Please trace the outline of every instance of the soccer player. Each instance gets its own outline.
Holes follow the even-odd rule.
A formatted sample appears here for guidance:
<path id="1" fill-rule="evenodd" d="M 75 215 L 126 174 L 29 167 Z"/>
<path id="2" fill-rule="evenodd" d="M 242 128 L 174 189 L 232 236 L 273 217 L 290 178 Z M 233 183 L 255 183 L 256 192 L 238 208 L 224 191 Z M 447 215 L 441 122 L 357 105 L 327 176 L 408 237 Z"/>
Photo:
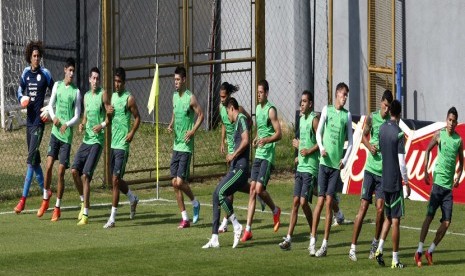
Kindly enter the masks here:
<path id="1" fill-rule="evenodd" d="M 220 88 L 220 106 L 219 106 L 222 123 L 221 137 L 220 150 L 222 154 L 232 154 L 234 151 L 234 125 L 231 121 L 230 123 L 227 112 L 227 103 L 230 98 L 232 94 L 239 90 L 239 88 L 227 82 L 223 82 Z M 225 216 L 219 228 L 219 233 L 227 232 L 227 227 L 228 221 L 227 216 Z M 250 115 L 244 110 L 242 106 L 239 106 L 239 112 L 245 115 L 247 119 L 247 123 L 250 127 L 252 125 L 252 121 Z M 250 190 L 250 185 L 248 182 L 247 185 L 243 186 L 241 191 L 248 194 Z M 258 196 L 263 212 L 266 205 L 260 197 Z M 227 143 L 227 152 L 225 152 L 225 140 Z M 233 201 L 233 195 L 230 196 L 231 204 Z"/>
<path id="2" fill-rule="evenodd" d="M 135 99 L 125 87 L 126 74 L 124 68 L 120 67 L 115 70 L 114 77 L 114 91 L 111 98 L 111 105 L 107 109 L 107 115 L 112 116 L 111 160 L 112 186 L 112 205 L 110 217 L 103 228 L 111 228 L 115 227 L 115 222 L 119 200 L 120 191 L 128 197 L 130 204 L 130 213 L 129 218 L 134 219 L 137 205 L 139 200 L 137 195 L 133 194 L 126 183 L 123 178 L 127 161 L 129 154 L 129 147 L 140 124 L 140 117 L 137 105 Z M 131 115 L 135 118 L 131 128 Z"/>
<path id="3" fill-rule="evenodd" d="M 400 233 L 400 219 L 404 214 L 404 201 L 402 181 L 406 187 L 407 197 L 410 195 L 410 190 L 405 163 L 404 134 L 398 125 L 401 112 L 401 105 L 398 100 L 394 100 L 391 104 L 390 113 L 390 120 L 382 124 L 379 131 L 379 147 L 382 157 L 382 185 L 384 193 L 385 205 L 385 218 L 381 233 L 378 247 L 375 254 L 375 257 L 379 265 L 384 266 L 383 251 L 384 242 L 391 227 L 392 227 L 392 235 L 393 251 L 391 268 L 403 268 L 404 266 L 399 260 L 398 256 Z"/>
<path id="4" fill-rule="evenodd" d="M 298 164 L 295 176 L 295 182 L 292 208 L 289 226 L 287 236 L 283 238 L 285 240 L 279 244 L 280 248 L 284 250 L 291 250 L 291 239 L 297 220 L 299 206 L 301 206 L 307 220 L 311 234 L 312 220 L 312 211 L 308 203 L 312 201 L 313 190 L 316 183 L 318 171 L 319 160 L 319 151 L 316 139 L 316 132 L 319 121 L 317 114 L 313 112 L 313 95 L 310 91 L 304 90 L 301 97 L 300 107 L 301 115 L 299 125 L 299 139 L 294 139 L 292 145 L 298 149 Z"/>
<path id="5" fill-rule="evenodd" d="M 66 170 L 69 166 L 69 161 L 72 141 L 74 132 L 73 127 L 78 121 L 80 115 L 81 103 L 81 97 L 79 89 L 73 83 L 75 64 L 75 60 L 70 57 L 65 61 L 64 72 L 64 77 L 63 81 L 59 81 L 54 84 L 49 104 L 47 109 L 53 122 L 53 125 L 48 149 L 45 179 L 45 189 L 48 191 L 44 193 L 44 198 L 40 207 L 37 213 L 37 217 L 42 217 L 49 207 L 49 203 L 51 192 L 49 192 L 51 183 L 52 173 L 53 167 L 55 160 L 59 160 L 58 172 L 57 195 L 56 204 L 50 221 L 54 222 L 58 221 L 61 215 L 60 205 L 64 191 L 64 175 Z"/>
<path id="6" fill-rule="evenodd" d="M 234 142 L 234 152 L 226 154 L 226 160 L 230 165 L 228 173 L 220 182 L 217 186 L 213 194 L 213 215 L 212 236 L 208 243 L 201 248 L 219 248 L 218 233 L 220 218 L 220 206 L 223 208 L 234 227 L 234 235 L 233 248 L 237 247 L 242 231 L 242 226 L 238 221 L 234 213 L 233 203 L 229 196 L 242 189 L 242 187 L 247 185 L 250 147 L 249 146 L 249 127 L 247 121 L 247 117 L 239 111 L 239 106 L 235 98 L 230 98 L 227 103 L 227 114 L 229 119 L 234 125 L 234 132 L 233 136 Z"/>
<path id="7" fill-rule="evenodd" d="M 27 108 L 27 128 L 26 133 L 28 153 L 27 162 L 27 167 L 22 196 L 14 210 L 18 214 L 24 210 L 26 201 L 34 173 L 37 181 L 42 191 L 44 184 L 44 178 L 42 169 L 40 165 L 41 161 L 39 148 L 43 136 L 44 128 L 44 123 L 40 117 L 40 111 L 43 106 L 47 88 L 52 89 L 54 81 L 49 71 L 45 68 L 40 66 L 40 62 L 44 54 L 44 50 L 42 41 L 30 41 L 27 45 L 25 51 L 25 58 L 29 66 L 25 68 L 20 78 L 17 93 L 17 98 L 23 108 Z M 49 196 L 44 189 L 44 196 Z"/>
<path id="8" fill-rule="evenodd" d="M 258 98 L 258 104 L 256 109 L 257 134 L 253 142 L 253 146 L 257 148 L 255 152 L 255 159 L 252 166 L 247 221 L 246 229 L 241 239 L 242 243 L 252 238 L 252 232 L 251 228 L 256 204 L 256 195 L 259 194 L 265 202 L 269 203 L 270 207 L 273 211 L 274 231 L 277 232 L 280 225 L 280 219 L 281 209 L 276 206 L 268 193 L 263 193 L 266 189 L 269 180 L 271 168 L 274 162 L 276 142 L 281 139 L 281 128 L 278 119 L 276 107 L 272 103 L 268 101 L 269 85 L 266 80 L 259 80 L 257 90 Z"/>
<path id="9" fill-rule="evenodd" d="M 424 254 L 429 265 L 433 264 L 432 256 L 436 246 L 440 243 L 451 223 L 453 204 L 452 188 L 458 188 L 463 169 L 463 141 L 455 129 L 457 125 L 458 115 L 456 107 L 452 107 L 447 111 L 446 128 L 436 132 L 428 147 L 426 152 L 425 169 L 425 183 L 430 186 L 429 165 L 429 156 L 432 149 L 437 145 L 438 147 L 438 158 L 434 169 L 432 189 L 425 219 L 422 226 L 418 248 L 414 256 L 417 266 L 421 268 L 421 260 L 423 252 L 423 245 L 431 223 L 435 215 L 437 208 L 441 206 L 442 216 L 440 220 L 441 223 L 436 233 L 434 240 Z M 457 175 L 455 179 L 454 178 L 456 171 L 456 161 L 458 157 L 459 165 Z"/>
<path id="10" fill-rule="evenodd" d="M 100 86 L 100 72 L 97 67 L 93 67 L 90 72 L 89 78 L 90 90 L 84 96 L 84 112 L 83 118 L 79 127 L 79 132 L 84 132 L 83 142 L 76 153 L 72 167 L 72 173 L 75 185 L 80 195 L 81 203 L 81 209 L 78 216 L 78 225 L 86 225 L 88 221 L 89 198 L 90 192 L 90 184 L 92 176 L 101 154 L 104 141 L 104 134 L 103 130 L 107 124 L 105 107 L 104 103 L 107 102 L 107 94 Z"/>
<path id="11" fill-rule="evenodd" d="M 316 135 L 316 138 L 320 153 L 320 162 L 318 176 L 318 200 L 314 209 L 312 227 L 312 233 L 310 239 L 309 252 L 311 256 L 321 257 L 327 255 L 327 244 L 329 237 L 331 225 L 333 201 L 340 176 L 340 170 L 344 168 L 352 148 L 352 120 L 351 113 L 347 110 L 343 108 L 347 100 L 349 89 L 345 83 L 341 82 L 336 87 L 336 95 L 335 104 L 326 106 L 323 108 Z M 326 200 L 326 209 L 324 238 L 320 249 L 315 252 L 316 236 L 321 213 Z M 345 155 L 343 157 L 344 143 L 347 137 L 348 145 Z"/>
<path id="12" fill-rule="evenodd" d="M 360 206 L 354 221 L 354 226 L 351 247 L 349 253 L 349 259 L 353 261 L 357 261 L 356 250 L 356 246 L 363 222 L 369 206 L 372 202 L 373 192 L 375 195 L 376 216 L 375 233 L 369 255 L 369 259 L 373 259 L 376 251 L 381 230 L 384 220 L 384 195 L 381 183 L 382 171 L 382 158 L 379 149 L 379 129 L 382 124 L 390 119 L 389 109 L 393 98 L 391 90 L 385 90 L 382 96 L 379 110 L 372 113 L 367 119 L 366 125 L 362 139 L 363 143 L 370 152 L 367 159 L 364 175 L 364 180 L 362 186 Z M 366 137 L 370 134 L 370 140 Z"/>
<path id="13" fill-rule="evenodd" d="M 180 65 L 175 69 L 174 80 L 176 90 L 173 95 L 173 112 L 171 121 L 168 127 L 168 132 L 174 132 L 174 140 L 173 153 L 170 166 L 170 172 L 172 179 L 172 183 L 182 218 L 178 228 L 181 229 L 190 227 L 190 221 L 185 207 L 183 193 L 189 197 L 193 206 L 193 223 L 198 223 L 200 208 L 200 203 L 195 197 L 188 183 L 190 162 L 194 146 L 194 135 L 202 123 L 204 118 L 203 111 L 194 94 L 186 88 L 186 69 Z M 194 117 L 196 114 L 197 118 L 194 125 Z"/>

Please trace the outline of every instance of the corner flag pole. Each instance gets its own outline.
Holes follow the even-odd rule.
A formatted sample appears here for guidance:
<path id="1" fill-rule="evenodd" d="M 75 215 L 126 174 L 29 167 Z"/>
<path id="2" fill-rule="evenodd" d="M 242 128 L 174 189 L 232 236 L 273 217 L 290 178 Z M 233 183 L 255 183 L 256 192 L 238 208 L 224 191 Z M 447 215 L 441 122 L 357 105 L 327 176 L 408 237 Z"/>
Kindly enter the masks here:
<path id="1" fill-rule="evenodd" d="M 157 81 L 156 88 L 155 106 L 156 132 L 156 181 L 157 185 L 156 189 L 157 193 L 157 199 L 159 199 L 159 77 L 158 64 L 156 64 L 156 73 L 155 71 L 156 79 L 156 83 Z"/>
<path id="2" fill-rule="evenodd" d="M 151 114 L 155 107 L 155 121 L 156 131 L 155 135 L 156 159 L 156 172 L 157 194 L 157 198 L 158 200 L 159 184 L 159 130 L 159 104 L 158 106 L 159 100 L 159 76 L 158 63 L 155 66 L 155 72 L 153 81 L 148 102 L 147 106 L 149 115 Z"/>

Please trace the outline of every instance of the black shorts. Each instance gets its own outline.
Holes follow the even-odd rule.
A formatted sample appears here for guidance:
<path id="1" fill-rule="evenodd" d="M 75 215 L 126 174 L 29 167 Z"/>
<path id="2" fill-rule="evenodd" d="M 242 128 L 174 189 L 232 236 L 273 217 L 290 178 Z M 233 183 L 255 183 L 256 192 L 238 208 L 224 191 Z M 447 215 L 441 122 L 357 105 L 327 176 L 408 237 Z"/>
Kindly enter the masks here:
<path id="1" fill-rule="evenodd" d="M 41 163 L 40 152 L 40 150 L 39 150 L 42 138 L 43 138 L 44 127 L 43 125 L 41 126 L 33 126 L 27 127 L 26 134 L 28 151 L 27 164 L 29 164 L 33 166 L 35 166 Z"/>
<path id="2" fill-rule="evenodd" d="M 320 164 L 319 166 L 318 181 L 318 196 L 331 196 L 334 198 L 339 185 L 340 185 L 340 170 L 328 167 Z"/>
<path id="3" fill-rule="evenodd" d="M 71 168 L 78 171 L 82 176 L 82 174 L 86 175 L 89 179 L 91 179 L 97 164 L 100 158 L 102 150 L 102 146 L 98 143 L 89 145 L 89 144 L 82 143 L 75 155 L 73 164 Z"/>
<path id="4" fill-rule="evenodd" d="M 441 207 L 442 215 L 440 222 L 447 221 L 451 222 L 453 207 L 453 197 L 452 190 L 444 188 L 436 184 L 434 184 L 430 193 L 430 199 L 427 208 L 427 216 L 434 217 L 437 209 L 439 206 Z"/>
<path id="5" fill-rule="evenodd" d="M 380 199 L 384 200 L 384 193 L 383 189 L 382 182 L 381 183 L 382 178 L 366 170 L 364 172 L 364 177 L 362 187 L 361 195 L 361 199 L 367 200 L 371 205 L 372 203 L 372 199 L 374 193 L 375 195 L 376 200 Z"/>
<path id="6" fill-rule="evenodd" d="M 385 202 L 385 216 L 389 218 L 400 218 L 405 215 L 404 214 L 404 203 L 403 190 L 399 190 L 401 191 L 393 192 L 384 192 Z"/>
<path id="7" fill-rule="evenodd" d="M 251 181 L 261 183 L 263 186 L 265 190 L 270 178 L 272 164 L 270 162 L 264 159 L 256 158 L 255 159 L 252 166 L 251 175 Z"/>
<path id="8" fill-rule="evenodd" d="M 118 149 L 111 149 L 111 174 L 120 178 L 123 178 L 128 157 L 129 152 L 124 150 Z"/>
<path id="9" fill-rule="evenodd" d="M 295 175 L 294 196 L 295 197 L 301 197 L 306 198 L 306 199 L 309 203 L 313 203 L 312 202 L 313 189 L 317 180 L 318 179 L 311 174 L 312 173 L 304 172 L 300 172 L 296 171 Z"/>
<path id="10" fill-rule="evenodd" d="M 190 167 L 191 157 L 192 153 L 186 152 L 173 151 L 173 153 L 170 165 L 170 173 L 172 178 L 174 178 L 178 177 L 184 180 L 188 180 L 190 173 Z"/>
<path id="11" fill-rule="evenodd" d="M 54 134 L 51 134 L 48 151 L 47 155 L 52 157 L 55 160 L 59 160 L 59 164 L 64 165 L 66 169 L 69 168 L 69 161 L 70 157 L 71 145 L 62 141 L 57 138 L 56 138 Z"/>

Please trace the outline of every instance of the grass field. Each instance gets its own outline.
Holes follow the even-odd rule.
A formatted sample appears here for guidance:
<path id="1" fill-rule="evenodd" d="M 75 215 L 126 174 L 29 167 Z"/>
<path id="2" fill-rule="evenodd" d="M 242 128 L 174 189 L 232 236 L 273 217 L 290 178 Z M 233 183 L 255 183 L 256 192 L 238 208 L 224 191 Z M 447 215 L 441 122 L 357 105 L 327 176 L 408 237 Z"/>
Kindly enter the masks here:
<path id="1" fill-rule="evenodd" d="M 138 207 L 138 212 L 134 220 L 128 220 L 129 208 L 126 198 L 121 196 L 122 204 L 118 211 L 116 227 L 112 229 L 102 229 L 110 213 L 110 192 L 105 189 L 93 189 L 91 196 L 90 224 L 82 227 L 76 226 L 78 210 L 77 193 L 72 189 L 68 189 L 64 196 L 62 216 L 60 222 L 50 223 L 51 211 L 38 220 L 35 213 L 40 203 L 40 197 L 33 197 L 28 200 L 25 214 L 17 215 L 11 212 L 17 202 L 13 200 L 0 202 L 0 275 L 7 275 L 168 275 L 172 274 L 225 275 L 300 275 L 337 274 L 341 275 L 358 274 L 369 275 L 393 273 L 392 269 L 379 267 L 376 262 L 367 258 L 374 229 L 374 209 L 369 209 L 359 240 L 358 251 L 359 262 L 354 263 L 347 258 L 353 227 L 350 223 L 332 228 L 327 257 L 318 259 L 308 255 L 308 227 L 304 223 L 305 219 L 300 216 L 293 238 L 292 250 L 284 252 L 277 246 L 287 231 L 293 186 L 292 174 L 273 176 L 269 190 L 275 201 L 283 209 L 281 229 L 275 234 L 272 229 L 272 217 L 269 210 L 263 212 L 257 211 L 253 227 L 254 238 L 248 243 L 240 243 L 237 249 L 231 249 L 233 238 L 232 231 L 220 235 L 221 249 L 201 249 L 211 235 L 211 194 L 217 182 L 213 180 L 202 183 L 192 183 L 193 191 L 202 203 L 201 218 L 198 224 L 188 229 L 176 230 L 180 216 L 171 188 L 161 188 L 159 201 L 154 199 L 155 190 L 136 190 L 142 200 Z M 465 271 L 465 247 L 463 243 L 465 236 L 464 205 L 455 205 L 453 219 L 449 232 L 434 253 L 435 266 L 418 268 L 413 263 L 413 254 L 417 246 L 420 226 L 424 217 L 426 203 L 406 200 L 406 217 L 402 221 L 400 252 L 400 259 L 408 267 L 394 273 L 428 275 L 463 275 Z M 343 195 L 341 205 L 347 220 L 353 220 L 359 204 L 358 196 Z M 236 213 L 241 223 L 245 224 L 247 195 L 240 193 L 235 196 Z M 385 246 L 385 260 L 388 265 L 391 261 L 391 240 L 389 236 Z M 320 222 L 317 246 L 321 244 L 323 224 L 324 220 Z M 434 233 L 430 232 L 425 243 L 425 248 L 431 243 Z M 187 205 L 188 212 L 192 215 L 192 207 Z M 435 229 L 439 224 L 436 219 L 433 224 Z"/>

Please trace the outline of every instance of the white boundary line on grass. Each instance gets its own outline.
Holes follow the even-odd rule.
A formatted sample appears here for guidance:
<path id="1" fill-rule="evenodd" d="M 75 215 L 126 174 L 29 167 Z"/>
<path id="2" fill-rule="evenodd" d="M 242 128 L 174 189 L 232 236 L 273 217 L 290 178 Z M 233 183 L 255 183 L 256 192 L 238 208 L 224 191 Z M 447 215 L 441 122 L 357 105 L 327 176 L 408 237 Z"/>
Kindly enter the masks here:
<path id="1" fill-rule="evenodd" d="M 157 205 L 155 204 L 150 204 L 150 203 L 157 202 L 177 203 L 173 200 L 159 198 L 159 199 L 154 198 L 152 199 L 139 200 L 139 203 L 149 203 L 148 205 Z M 406 229 L 410 230 L 421 231 L 421 228 L 417 227 L 413 227 L 402 225 L 400 225 L 400 228 Z M 99 203 L 97 204 L 91 204 L 91 207 L 111 206 L 111 203 Z M 446 234 L 458 236 L 465 236 L 465 233 L 461 233 L 448 231 Z M 77 209 L 81 206 L 66 206 L 61 208 L 62 210 Z M 35 213 L 39 209 L 31 209 L 22 211 L 25 213 Z M 0 212 L 0 215 L 14 214 L 14 211 L 6 211 L 4 212 Z M 246 210 L 249 208 L 242 206 L 236 206 L 233 208 L 241 210 Z M 120 202 L 120 205 L 129 205 L 129 201 Z M 202 206 L 206 206 L 213 207 L 212 204 L 202 203 Z M 350 224 L 354 222 L 346 219 L 344 224 Z M 291 214 L 287 212 L 283 212 L 280 214 L 289 215 Z M 429 230 L 430 233 L 436 233 L 436 230 Z M 271 211 L 263 211 L 263 213 L 267 213 L 271 214 Z M 303 217 L 305 216 L 299 213 L 298 217 Z M 375 225 L 374 221 L 367 224 Z M 324 220 L 326 218 L 322 216 L 320 219 Z M 187 202 L 188 205 L 192 203 Z"/>

